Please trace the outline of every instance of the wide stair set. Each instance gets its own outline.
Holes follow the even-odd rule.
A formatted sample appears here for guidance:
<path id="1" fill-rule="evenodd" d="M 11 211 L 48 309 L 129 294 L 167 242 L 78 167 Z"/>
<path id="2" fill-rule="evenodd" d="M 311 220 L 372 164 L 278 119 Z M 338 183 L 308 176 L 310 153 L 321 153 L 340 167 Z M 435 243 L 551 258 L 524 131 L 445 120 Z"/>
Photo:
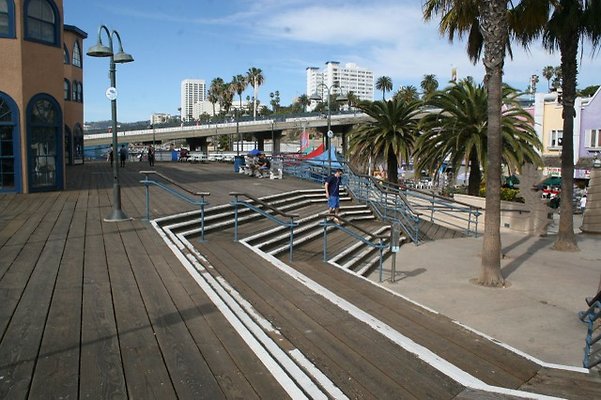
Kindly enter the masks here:
<path id="1" fill-rule="evenodd" d="M 260 198 L 266 203 L 284 212 L 299 214 L 298 225 L 294 230 L 294 252 L 314 251 L 320 256 L 324 232 L 323 222 L 327 215 L 323 190 L 300 190 Z M 269 223 L 264 217 L 246 208 L 239 208 L 238 213 L 238 225 L 245 242 L 263 252 L 283 259 L 287 258 L 290 246 L 288 228 Z M 328 260 L 330 263 L 366 276 L 379 266 L 380 258 L 378 251 L 356 240 L 348 242 L 345 250 L 331 256 Z M 365 205 L 356 204 L 343 190 L 341 198 L 340 216 L 345 220 L 359 225 L 375 235 L 387 235 L 386 243 L 389 243 L 390 226 L 378 221 L 370 209 Z M 155 220 L 163 228 L 175 234 L 185 236 L 189 241 L 199 240 L 201 235 L 201 219 L 199 210 Z M 234 227 L 233 205 L 228 204 L 208 208 L 204 214 L 204 231 L 210 240 L 210 233 Z M 347 235 L 330 226 L 326 228 L 333 241 Z M 391 256 L 388 245 L 383 252 L 383 258 Z M 403 235 L 403 243 L 407 240 Z"/>

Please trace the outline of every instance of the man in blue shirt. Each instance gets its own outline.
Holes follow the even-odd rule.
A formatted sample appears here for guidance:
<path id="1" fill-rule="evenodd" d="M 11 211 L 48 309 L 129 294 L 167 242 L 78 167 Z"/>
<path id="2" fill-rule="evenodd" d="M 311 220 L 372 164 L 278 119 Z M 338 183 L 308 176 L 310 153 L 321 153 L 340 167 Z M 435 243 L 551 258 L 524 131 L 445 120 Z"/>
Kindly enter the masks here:
<path id="1" fill-rule="evenodd" d="M 335 217 L 338 215 L 340 206 L 340 186 L 342 178 L 343 170 L 341 169 L 337 169 L 334 174 L 328 177 L 324 185 L 326 197 L 328 202 L 329 213 Z M 338 223 L 337 218 L 334 218 L 334 221 Z"/>

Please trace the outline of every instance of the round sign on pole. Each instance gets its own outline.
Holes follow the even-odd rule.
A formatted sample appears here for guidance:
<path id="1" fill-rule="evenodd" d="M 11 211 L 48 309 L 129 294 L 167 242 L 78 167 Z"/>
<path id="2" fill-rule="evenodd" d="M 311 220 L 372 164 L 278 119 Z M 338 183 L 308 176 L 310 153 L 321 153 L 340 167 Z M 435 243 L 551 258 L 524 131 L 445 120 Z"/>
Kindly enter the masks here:
<path id="1" fill-rule="evenodd" d="M 106 90 L 105 94 L 108 99 L 112 101 L 117 99 L 117 97 L 118 93 L 116 88 L 114 87 L 110 87 Z"/>
<path id="2" fill-rule="evenodd" d="M 332 130 L 329 130 L 327 133 L 327 135 L 329 138 L 333 138 L 334 134 Z"/>

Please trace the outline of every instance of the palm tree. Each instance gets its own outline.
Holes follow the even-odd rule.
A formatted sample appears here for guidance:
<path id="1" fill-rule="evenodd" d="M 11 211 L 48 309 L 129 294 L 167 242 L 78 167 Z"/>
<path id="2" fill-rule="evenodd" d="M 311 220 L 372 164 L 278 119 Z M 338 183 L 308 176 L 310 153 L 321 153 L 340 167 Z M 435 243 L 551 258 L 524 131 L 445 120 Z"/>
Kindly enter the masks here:
<path id="1" fill-rule="evenodd" d="M 221 94 L 223 88 L 224 82 L 222 78 L 218 77 L 212 80 L 209 89 L 208 100 L 212 103 L 213 107 L 213 115 L 216 115 L 215 108 L 215 104 L 219 102 L 220 104 Z"/>
<path id="2" fill-rule="evenodd" d="M 262 85 L 264 81 L 264 77 L 260 68 L 250 67 L 247 73 L 248 82 L 253 88 L 253 97 L 254 101 L 253 112 L 253 119 L 256 119 L 257 108 L 258 88 Z"/>
<path id="3" fill-rule="evenodd" d="M 304 113 L 305 111 L 306 113 L 307 107 L 310 103 L 310 99 L 309 98 L 306 94 L 303 94 L 298 97 L 297 102 L 302 108 Z"/>
<path id="4" fill-rule="evenodd" d="M 245 76 L 240 74 L 234 75 L 231 84 L 233 91 L 238 94 L 239 98 L 239 107 L 241 110 L 242 104 L 242 94 L 246 88 L 248 84 L 248 82 Z"/>
<path id="5" fill-rule="evenodd" d="M 520 25 L 516 35 L 524 43 L 528 43 L 534 38 L 542 37 L 543 46 L 551 52 L 559 50 L 561 55 L 561 65 L 559 70 L 555 69 L 554 74 L 561 79 L 563 115 L 563 135 L 561 165 L 562 174 L 561 191 L 561 197 L 565 200 L 560 203 L 560 216 L 559 231 L 553 248 L 558 250 L 577 251 L 578 247 L 573 229 L 573 213 L 571 201 L 573 193 L 573 176 L 574 172 L 573 153 L 574 145 L 573 141 L 575 109 L 574 105 L 576 93 L 576 88 L 579 42 L 589 38 L 594 52 L 598 50 L 601 43 L 601 3 L 597 0 L 553 0 L 539 1 L 530 0 L 521 2 L 517 7 L 520 13 L 520 18 L 530 22 L 526 25 Z"/>
<path id="6" fill-rule="evenodd" d="M 387 180 L 394 183 L 398 183 L 398 172 L 399 158 L 407 162 L 414 147 L 417 134 L 417 126 L 418 120 L 417 116 L 421 102 L 417 101 L 405 102 L 398 99 L 394 99 L 387 101 L 363 102 L 357 106 L 372 119 L 368 122 L 357 124 L 350 133 L 349 145 L 351 156 L 358 160 L 364 161 L 370 158 L 384 157 L 387 162 Z"/>
<path id="7" fill-rule="evenodd" d="M 502 144 L 501 123 L 502 76 L 506 47 L 509 42 L 508 11 L 508 0 L 479 1 L 475 0 L 427 0 L 424 5 L 424 18 L 429 21 L 436 15 L 442 15 L 439 29 L 442 34 L 447 34 L 451 42 L 457 33 L 459 37 L 468 34 L 468 55 L 473 62 L 479 61 L 483 47 L 484 49 L 483 63 L 485 68 L 485 81 L 488 94 L 487 115 L 487 143 L 488 165 L 486 176 L 487 180 L 485 226 L 480 274 L 477 283 L 488 286 L 500 286 L 505 283 L 500 270 L 501 252 L 500 223 L 501 155 Z"/>
<path id="8" fill-rule="evenodd" d="M 444 91 L 435 93 L 427 104 L 441 110 L 434 114 L 426 114 L 419 123 L 422 134 L 418 139 L 414 156 L 417 171 L 425 170 L 431 173 L 438 173 L 443 161 L 448 159 L 450 169 L 456 177 L 464 159 L 469 165 L 468 195 L 478 195 L 482 178 L 481 167 L 486 171 L 488 163 L 487 142 L 488 119 L 487 106 L 488 99 L 485 87 L 467 79 L 447 87 Z M 533 117 L 522 108 L 517 100 L 519 92 L 511 88 L 504 86 L 501 128 L 503 139 L 502 159 L 504 164 L 512 171 L 519 171 L 524 163 L 531 163 L 537 166 L 542 166 L 542 160 L 537 151 L 542 149 L 542 145 L 533 128 Z"/>
<path id="9" fill-rule="evenodd" d="M 434 74 L 425 74 L 422 80 L 420 85 L 422 89 L 423 93 L 424 100 L 426 100 L 432 96 L 434 92 L 438 89 L 439 83 Z"/>
<path id="10" fill-rule="evenodd" d="M 377 90 L 382 90 L 383 100 L 384 101 L 386 100 L 385 95 L 386 91 L 391 91 L 393 87 L 392 81 L 390 77 L 388 76 L 380 76 L 376 81 L 376 82 L 375 86 Z"/>
<path id="11" fill-rule="evenodd" d="M 543 77 L 548 81 L 548 91 L 550 91 L 551 87 L 551 86 L 550 82 L 554 75 L 554 67 L 550 65 L 543 67 L 542 73 Z"/>
<path id="12" fill-rule="evenodd" d="M 400 88 L 397 92 L 394 97 L 406 102 L 417 100 L 419 99 L 418 91 L 416 87 L 412 85 L 407 85 L 409 86 L 404 86 Z"/>

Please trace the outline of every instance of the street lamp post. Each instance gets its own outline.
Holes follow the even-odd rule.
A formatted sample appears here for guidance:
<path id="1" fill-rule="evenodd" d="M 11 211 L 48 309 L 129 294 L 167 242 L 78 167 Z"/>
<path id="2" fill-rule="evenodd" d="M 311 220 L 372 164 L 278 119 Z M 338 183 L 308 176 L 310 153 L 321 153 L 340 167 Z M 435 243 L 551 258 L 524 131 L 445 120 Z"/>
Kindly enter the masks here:
<path id="1" fill-rule="evenodd" d="M 121 199 L 119 179 L 118 141 L 117 138 L 117 104 L 116 75 L 116 63 L 126 63 L 135 61 L 131 55 L 124 52 L 120 36 L 116 30 L 111 31 L 104 25 L 100 25 L 98 32 L 98 42 L 88 50 L 87 55 L 94 57 L 110 57 L 110 65 L 109 69 L 110 81 L 110 86 L 105 93 L 111 102 L 112 129 L 113 163 L 113 198 L 112 211 L 104 220 L 107 222 L 114 222 L 130 220 L 121 208 Z M 101 35 L 104 30 L 108 38 L 108 46 L 103 45 Z M 117 39 L 119 45 L 119 49 L 117 53 L 114 52 L 113 43 L 113 36 Z"/>
<path id="2" fill-rule="evenodd" d="M 334 82 L 331 86 L 324 83 L 319 83 L 315 89 L 319 89 L 321 86 L 327 90 L 327 123 L 326 146 L 326 150 L 328 153 L 328 176 L 331 175 L 331 162 L 332 164 L 331 155 L 331 140 L 333 136 L 333 133 L 331 129 L 331 89 L 339 87 L 338 82 Z M 323 100 L 321 96 L 317 95 L 317 90 L 310 98 L 310 100 Z M 341 95 L 336 99 L 342 101 L 347 100 Z"/>

